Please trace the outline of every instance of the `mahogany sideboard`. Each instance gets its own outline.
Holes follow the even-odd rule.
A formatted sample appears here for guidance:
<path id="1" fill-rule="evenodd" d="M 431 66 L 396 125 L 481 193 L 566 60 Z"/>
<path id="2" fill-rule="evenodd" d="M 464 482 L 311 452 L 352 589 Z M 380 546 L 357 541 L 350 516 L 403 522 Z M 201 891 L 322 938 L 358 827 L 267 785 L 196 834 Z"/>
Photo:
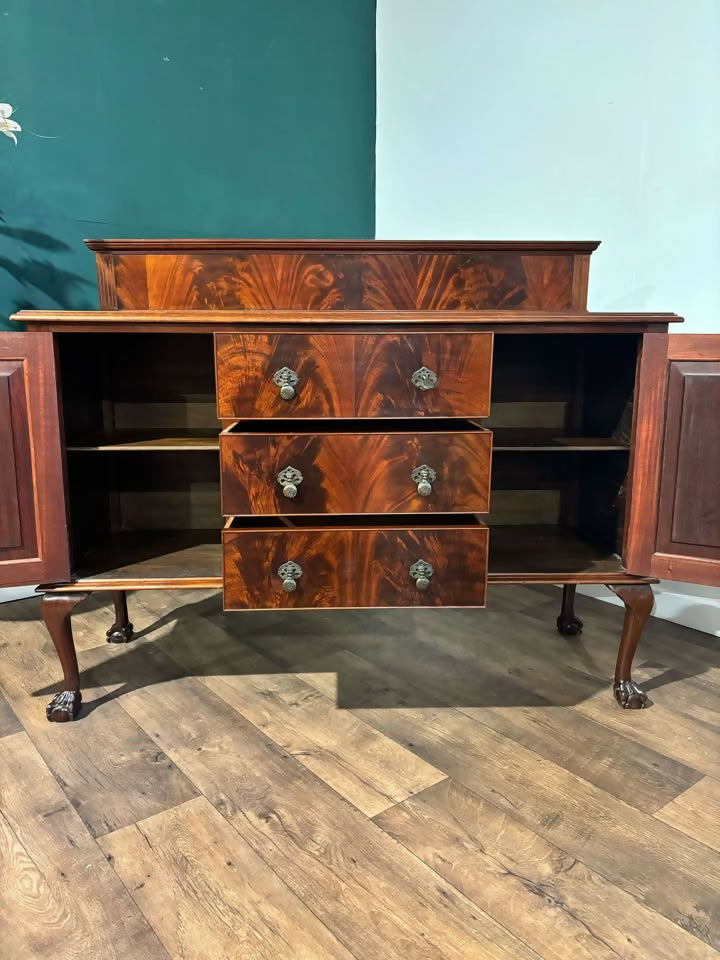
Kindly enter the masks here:
<path id="1" fill-rule="evenodd" d="M 63 689 L 47 707 L 48 720 L 73 720 L 82 707 L 70 612 L 90 591 L 112 591 L 117 612 L 107 640 L 131 641 L 125 590 L 218 587 L 227 610 L 350 607 L 483 607 L 499 584 L 544 582 L 564 585 L 557 629 L 570 636 L 583 630 L 573 608 L 576 584 L 605 583 L 623 600 L 626 610 L 613 687 L 620 706 L 640 709 L 648 700 L 630 675 L 633 656 L 653 603 L 652 584 L 659 577 L 720 585 L 720 335 L 668 335 L 676 315 L 589 313 L 586 309 L 589 260 L 596 243 L 495 243 L 475 242 L 115 240 L 87 242 L 97 259 L 100 311 L 23 311 L 15 317 L 28 331 L 0 334 L 0 586 L 42 583 L 41 609 L 64 671 Z"/>

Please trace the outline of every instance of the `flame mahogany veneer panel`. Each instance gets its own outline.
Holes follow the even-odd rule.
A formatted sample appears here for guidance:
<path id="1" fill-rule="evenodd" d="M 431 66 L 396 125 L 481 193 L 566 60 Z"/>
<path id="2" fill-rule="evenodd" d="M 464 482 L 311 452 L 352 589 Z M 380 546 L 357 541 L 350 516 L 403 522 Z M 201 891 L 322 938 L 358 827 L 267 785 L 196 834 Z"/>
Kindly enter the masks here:
<path id="1" fill-rule="evenodd" d="M 583 282 L 583 258 L 567 252 L 477 251 L 436 253 L 430 245 L 427 252 L 374 253 L 210 251 L 114 254 L 115 290 L 103 283 L 104 309 L 291 309 L 321 311 L 357 309 L 463 310 L 492 309 L 523 310 L 561 310 L 585 307 L 586 275 Z M 103 255 L 103 271 L 107 272 L 107 255 Z"/>
<path id="2" fill-rule="evenodd" d="M 365 514 L 396 513 L 485 513 L 489 508 L 490 470 L 492 433 L 480 430 L 473 432 L 416 433 L 375 433 L 303 435 L 228 433 L 221 436 L 221 477 L 223 513 L 227 516 L 258 515 Z M 295 499 L 286 498 L 276 476 L 289 466 L 299 470 L 303 476 Z M 429 495 L 421 497 L 411 476 L 412 470 L 423 465 L 429 466 L 437 473 Z"/>
<path id="3" fill-rule="evenodd" d="M 397 334 L 374 335 L 350 334 L 216 334 L 216 358 L 219 419 L 359 417 L 484 417 L 489 415 L 493 335 L 487 333 L 467 334 Z M 283 401 L 272 375 L 285 366 L 299 375 L 295 398 Z M 438 376 L 436 388 L 422 391 L 412 384 L 412 375 L 424 365 Z"/>
<path id="4" fill-rule="evenodd" d="M 488 529 L 480 524 L 472 527 L 361 529 L 226 530 L 223 534 L 224 602 L 226 610 L 277 608 L 484 606 L 486 593 Z M 428 589 L 421 592 L 410 575 L 410 566 L 419 559 L 429 562 L 435 568 Z M 295 592 L 284 592 L 278 570 L 287 560 L 299 564 L 302 570 Z"/>

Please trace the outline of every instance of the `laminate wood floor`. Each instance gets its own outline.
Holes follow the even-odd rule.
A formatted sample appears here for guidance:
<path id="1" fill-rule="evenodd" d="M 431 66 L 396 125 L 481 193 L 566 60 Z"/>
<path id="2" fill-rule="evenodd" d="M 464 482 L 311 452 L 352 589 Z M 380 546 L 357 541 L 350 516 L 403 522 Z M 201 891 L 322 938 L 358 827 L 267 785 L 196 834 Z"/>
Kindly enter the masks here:
<path id="1" fill-rule="evenodd" d="M 94 594 L 73 616 L 86 703 L 80 722 L 56 726 L 44 720 L 44 703 L 58 688 L 59 668 L 34 599 L 0 606 L 0 957 L 4 960 L 286 960 L 512 960 L 692 960 L 720 958 L 720 643 L 709 636 L 653 619 L 638 657 L 638 673 L 655 704 L 645 712 L 621 712 L 608 693 L 623 612 L 599 601 L 577 598 L 586 629 L 580 638 L 562 638 L 554 631 L 561 593 L 552 587 L 497 587 L 486 611 L 268 612 L 224 615 L 218 594 L 138 592 L 128 598 L 137 636 L 129 646 L 107 645 L 103 636 L 112 619 L 108 597 Z"/>

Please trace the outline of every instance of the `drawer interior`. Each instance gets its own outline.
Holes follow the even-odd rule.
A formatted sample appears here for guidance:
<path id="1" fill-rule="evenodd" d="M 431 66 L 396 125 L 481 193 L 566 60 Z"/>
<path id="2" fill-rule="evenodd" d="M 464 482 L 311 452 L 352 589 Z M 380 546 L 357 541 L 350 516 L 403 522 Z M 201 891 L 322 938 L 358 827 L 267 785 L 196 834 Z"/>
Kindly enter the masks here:
<path id="1" fill-rule="evenodd" d="M 222 529 L 227 532 L 249 529 L 256 530 L 320 530 L 353 528 L 376 529 L 393 528 L 397 529 L 420 528 L 484 528 L 486 525 L 480 516 L 470 514 L 405 516 L 401 515 L 344 515 L 301 517 L 255 517 L 229 518 Z"/>
<path id="2" fill-rule="evenodd" d="M 325 434 L 352 434 L 377 432 L 377 420 L 362 418 L 351 419 L 341 418 L 307 422 L 274 418 L 268 421 L 246 420 L 234 422 L 222 431 L 223 435 L 238 435 L 242 434 L 261 435 L 288 434 L 298 436 Z M 382 421 L 381 434 L 428 434 L 450 432 L 488 432 L 482 421 L 460 418 L 435 418 L 425 421 L 420 421 L 407 418 L 389 418 Z"/>

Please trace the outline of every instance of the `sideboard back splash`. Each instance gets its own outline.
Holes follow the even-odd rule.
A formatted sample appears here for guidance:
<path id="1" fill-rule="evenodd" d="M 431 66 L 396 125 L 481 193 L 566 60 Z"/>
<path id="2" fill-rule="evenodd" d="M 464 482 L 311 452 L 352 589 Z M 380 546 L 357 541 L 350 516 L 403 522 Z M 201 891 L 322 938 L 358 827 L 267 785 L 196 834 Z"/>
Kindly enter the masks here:
<path id="1" fill-rule="evenodd" d="M 187 249 L 189 242 L 168 241 L 165 249 L 129 247 L 127 241 L 87 242 L 96 255 L 102 309 L 274 309 L 311 310 L 315 311 L 404 309 L 413 310 L 585 310 L 589 257 L 595 244 L 577 244 L 578 250 L 559 244 L 528 244 L 526 248 L 508 245 L 454 245 L 451 250 L 430 246 L 423 250 L 409 243 L 406 249 L 375 249 L 369 240 L 361 250 L 358 244 L 337 244 L 337 248 L 299 251 L 266 245 L 255 250 L 244 247 L 222 250 Z"/>

